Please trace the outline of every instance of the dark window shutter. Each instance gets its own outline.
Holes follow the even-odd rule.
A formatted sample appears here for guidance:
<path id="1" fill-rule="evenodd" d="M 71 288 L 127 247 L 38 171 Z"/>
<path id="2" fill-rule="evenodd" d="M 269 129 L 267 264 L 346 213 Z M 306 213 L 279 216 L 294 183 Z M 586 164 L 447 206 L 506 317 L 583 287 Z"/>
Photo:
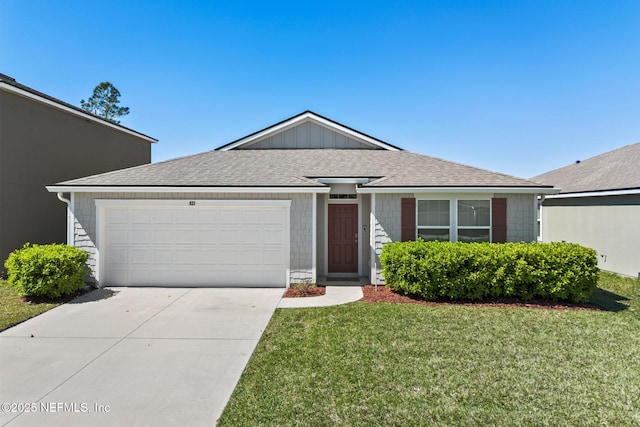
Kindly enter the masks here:
<path id="1" fill-rule="evenodd" d="M 507 198 L 492 198 L 492 242 L 497 243 L 505 243 L 507 240 Z"/>
<path id="2" fill-rule="evenodd" d="M 416 232 L 416 202 L 415 198 L 401 198 L 401 241 L 408 241 L 415 240 Z"/>

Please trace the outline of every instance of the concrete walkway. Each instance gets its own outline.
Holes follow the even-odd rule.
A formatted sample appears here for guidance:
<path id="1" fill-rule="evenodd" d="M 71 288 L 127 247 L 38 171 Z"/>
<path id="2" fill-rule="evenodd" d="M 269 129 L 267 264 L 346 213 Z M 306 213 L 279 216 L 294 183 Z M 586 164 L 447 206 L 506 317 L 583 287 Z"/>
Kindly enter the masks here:
<path id="1" fill-rule="evenodd" d="M 316 297 L 286 298 L 282 298 L 277 308 L 297 308 L 330 306 L 344 304 L 360 300 L 364 296 L 360 285 L 355 286 L 351 285 L 337 285 L 335 286 L 326 286 L 326 291 L 325 295 Z"/>
<path id="2" fill-rule="evenodd" d="M 17 426 L 135 426 L 212 426 L 219 417 L 283 294 L 283 289 L 227 289 L 141 288 L 107 288 L 95 291 L 0 333 L 0 425 Z"/>

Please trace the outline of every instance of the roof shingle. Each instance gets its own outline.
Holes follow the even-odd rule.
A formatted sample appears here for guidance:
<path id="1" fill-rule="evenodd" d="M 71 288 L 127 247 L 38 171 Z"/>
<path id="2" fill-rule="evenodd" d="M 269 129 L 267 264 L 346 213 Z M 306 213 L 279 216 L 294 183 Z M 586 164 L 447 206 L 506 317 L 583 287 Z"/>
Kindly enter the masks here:
<path id="1" fill-rule="evenodd" d="M 631 189 L 640 188 L 640 143 L 635 143 L 597 156 L 530 178 L 534 181 L 555 186 L 561 188 L 561 194 L 568 193 Z"/>
<path id="2" fill-rule="evenodd" d="M 363 186 L 379 188 L 395 187 L 541 187 L 538 183 L 519 178 L 419 154 L 403 151 L 368 150 L 312 149 L 280 150 L 264 150 L 212 151 L 176 159 L 68 181 L 58 184 L 65 186 L 168 186 L 239 187 L 320 187 L 325 186 L 308 178 L 360 177 L 377 179 Z"/>

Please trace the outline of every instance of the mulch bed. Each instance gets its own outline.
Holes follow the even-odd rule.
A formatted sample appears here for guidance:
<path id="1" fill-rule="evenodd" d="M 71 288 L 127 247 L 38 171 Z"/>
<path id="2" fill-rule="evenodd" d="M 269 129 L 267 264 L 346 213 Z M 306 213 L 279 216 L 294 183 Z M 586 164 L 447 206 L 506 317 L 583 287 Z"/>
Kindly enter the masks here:
<path id="1" fill-rule="evenodd" d="M 436 302 L 423 300 L 417 297 L 408 296 L 396 293 L 382 285 L 378 285 L 377 288 L 373 285 L 366 285 L 362 287 L 364 296 L 360 301 L 373 303 L 378 302 L 419 304 L 432 306 L 445 305 L 484 306 L 491 307 L 503 307 L 507 308 L 520 307 L 549 309 L 564 310 L 604 310 L 599 306 L 594 304 L 584 303 L 574 303 L 539 301 L 524 301 L 513 298 L 504 298 L 488 301 L 458 301 Z"/>
<path id="2" fill-rule="evenodd" d="M 325 295 L 326 288 L 322 286 L 303 288 L 295 287 L 291 286 L 293 287 L 288 288 L 284 295 L 284 299 L 285 298 L 312 297 Z"/>

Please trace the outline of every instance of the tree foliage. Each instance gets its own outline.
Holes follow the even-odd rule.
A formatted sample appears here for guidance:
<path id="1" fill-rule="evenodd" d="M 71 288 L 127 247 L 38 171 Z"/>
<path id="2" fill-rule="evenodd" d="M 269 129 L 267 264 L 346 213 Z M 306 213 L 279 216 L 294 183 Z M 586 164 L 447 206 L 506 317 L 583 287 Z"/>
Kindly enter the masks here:
<path id="1" fill-rule="evenodd" d="M 129 108 L 119 106 L 120 100 L 120 93 L 116 87 L 110 82 L 102 82 L 95 87 L 92 96 L 86 101 L 81 99 L 81 105 L 82 109 L 114 123 L 121 123 L 116 118 L 129 114 Z"/>

